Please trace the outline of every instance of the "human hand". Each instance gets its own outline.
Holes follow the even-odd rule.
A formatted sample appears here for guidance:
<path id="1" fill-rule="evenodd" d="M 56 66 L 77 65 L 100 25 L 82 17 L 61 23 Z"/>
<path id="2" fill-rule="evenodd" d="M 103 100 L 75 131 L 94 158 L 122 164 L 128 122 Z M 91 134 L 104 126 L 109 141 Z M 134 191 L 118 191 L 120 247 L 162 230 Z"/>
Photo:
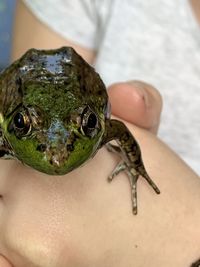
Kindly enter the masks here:
<path id="1" fill-rule="evenodd" d="M 116 83 L 108 87 L 108 92 L 112 108 L 112 113 L 117 116 L 138 126 L 146 129 L 154 133 L 157 133 L 159 125 L 161 112 L 162 108 L 162 99 L 160 94 L 157 89 L 150 85 L 144 82 L 138 81 L 130 81 L 126 82 Z"/>

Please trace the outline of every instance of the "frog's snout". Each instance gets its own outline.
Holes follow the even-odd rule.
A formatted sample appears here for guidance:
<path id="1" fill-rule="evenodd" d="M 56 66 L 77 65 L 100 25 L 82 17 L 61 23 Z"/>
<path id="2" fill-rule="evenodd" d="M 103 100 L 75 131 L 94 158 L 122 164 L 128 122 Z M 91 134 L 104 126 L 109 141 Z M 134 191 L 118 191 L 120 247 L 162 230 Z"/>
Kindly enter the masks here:
<path id="1" fill-rule="evenodd" d="M 66 142 L 58 142 L 62 140 L 59 140 L 58 138 L 57 143 L 51 143 L 47 145 L 42 144 L 38 146 L 40 148 L 36 149 L 41 151 L 39 152 L 42 152 L 44 156 L 44 160 L 49 162 L 49 164 L 55 167 L 60 167 L 65 164 L 68 159 L 69 155 L 73 148 L 73 146 L 74 145 L 66 143 L 68 142 L 66 139 Z"/>
<path id="2" fill-rule="evenodd" d="M 57 121 L 52 122 L 49 128 L 46 133 L 46 143 L 47 144 L 43 145 L 44 158 L 48 161 L 50 165 L 52 165 L 56 167 L 60 167 L 67 161 L 72 145 L 71 143 L 70 145 L 70 132 L 66 130 L 64 126 L 61 121 L 55 120 Z"/>
<path id="3" fill-rule="evenodd" d="M 45 155 L 48 160 L 50 164 L 56 167 L 59 167 L 63 165 L 64 163 L 68 158 L 69 153 L 66 147 L 67 146 L 62 146 L 62 147 L 55 149 L 50 147 L 50 148 L 46 150 L 46 155 Z"/>

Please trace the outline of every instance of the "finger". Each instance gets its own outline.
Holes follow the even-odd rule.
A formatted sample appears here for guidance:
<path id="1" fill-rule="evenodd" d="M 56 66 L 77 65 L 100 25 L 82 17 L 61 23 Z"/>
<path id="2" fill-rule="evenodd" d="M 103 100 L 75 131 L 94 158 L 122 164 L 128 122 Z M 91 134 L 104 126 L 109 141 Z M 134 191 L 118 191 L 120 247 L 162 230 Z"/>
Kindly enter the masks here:
<path id="1" fill-rule="evenodd" d="M 108 92 L 112 108 L 112 113 L 117 116 L 138 126 L 149 130 L 154 133 L 156 133 L 158 129 L 159 125 L 161 112 L 162 108 L 162 99 L 160 93 L 151 85 L 144 82 L 138 81 L 128 81 L 130 82 L 117 83 L 112 85 L 108 88 Z"/>

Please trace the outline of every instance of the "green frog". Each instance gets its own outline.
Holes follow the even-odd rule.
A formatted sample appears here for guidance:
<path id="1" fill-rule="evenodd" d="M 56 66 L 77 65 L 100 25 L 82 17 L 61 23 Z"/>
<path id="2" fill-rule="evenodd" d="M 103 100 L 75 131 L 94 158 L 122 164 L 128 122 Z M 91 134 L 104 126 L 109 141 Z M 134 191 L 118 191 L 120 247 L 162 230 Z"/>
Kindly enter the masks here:
<path id="1" fill-rule="evenodd" d="M 129 177 L 132 190 L 133 213 L 137 214 L 137 192 L 136 187 L 139 176 L 143 176 L 158 195 L 160 193 L 159 189 L 146 172 L 142 159 L 139 145 L 123 122 L 110 118 L 110 106 L 105 86 L 99 75 L 95 71 L 87 62 L 70 47 L 61 47 L 63 48 L 52 50 L 42 50 L 30 49 L 18 60 L 13 63 L 0 74 L 0 157 L 6 159 L 11 158 L 15 158 L 19 160 L 23 163 L 39 171 L 51 175 L 63 175 L 80 166 L 95 155 L 100 148 L 112 140 L 116 140 L 118 145 L 108 144 L 108 150 L 119 154 L 121 158 L 120 162 L 109 176 L 109 182 L 120 172 L 125 171 Z"/>

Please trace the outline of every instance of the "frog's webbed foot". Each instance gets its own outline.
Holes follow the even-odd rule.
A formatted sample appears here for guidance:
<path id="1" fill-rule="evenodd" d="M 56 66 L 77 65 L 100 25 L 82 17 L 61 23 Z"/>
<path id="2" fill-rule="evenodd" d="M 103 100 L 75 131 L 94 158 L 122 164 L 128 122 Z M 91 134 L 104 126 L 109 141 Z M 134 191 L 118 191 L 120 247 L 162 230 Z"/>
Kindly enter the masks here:
<path id="1" fill-rule="evenodd" d="M 135 161 L 134 164 L 124 157 L 123 153 L 119 146 L 114 145 L 110 144 L 105 145 L 110 153 L 111 152 L 118 154 L 123 160 L 119 162 L 108 178 L 108 181 L 111 182 L 120 172 L 125 171 L 130 180 L 131 190 L 132 202 L 133 214 L 137 214 L 137 181 L 140 175 L 145 179 L 154 190 L 157 194 L 160 194 L 160 190 L 147 173 L 144 167 L 142 160 L 140 160 L 136 163 Z"/>

